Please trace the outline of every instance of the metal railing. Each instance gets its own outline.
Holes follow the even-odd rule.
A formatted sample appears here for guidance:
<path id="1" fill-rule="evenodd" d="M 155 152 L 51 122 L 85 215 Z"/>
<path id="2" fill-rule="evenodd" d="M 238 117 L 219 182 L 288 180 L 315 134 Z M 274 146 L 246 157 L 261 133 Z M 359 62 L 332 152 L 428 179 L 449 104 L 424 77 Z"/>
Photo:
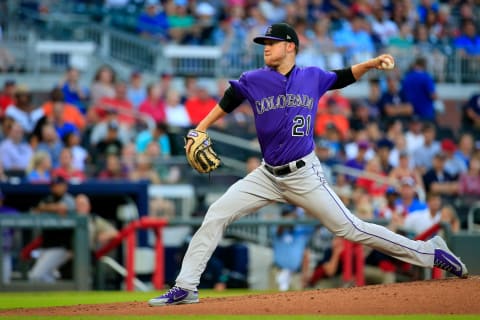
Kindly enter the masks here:
<path id="1" fill-rule="evenodd" d="M 153 74 L 158 74 L 162 72 L 169 72 L 180 76 L 190 74 L 205 77 L 237 77 L 245 70 L 263 66 L 263 51 L 240 46 L 234 49 L 225 49 L 218 46 L 211 47 L 205 46 L 187 46 L 171 44 L 166 45 L 142 38 L 134 34 L 115 29 L 107 25 L 91 23 L 67 23 L 63 20 L 57 18 L 47 23 L 48 27 L 55 30 L 62 29 L 62 35 L 70 35 L 70 41 L 90 41 L 96 44 L 97 49 L 96 55 L 106 62 L 120 62 Z M 444 54 L 440 52 L 436 55 L 427 56 L 428 69 L 439 83 L 474 83 L 480 81 L 480 59 L 473 57 L 463 57 L 457 54 Z M 6 47 L 14 52 L 18 60 L 27 61 L 33 61 L 24 55 L 34 52 L 27 50 L 17 50 L 20 48 L 31 49 L 33 44 L 31 36 L 33 33 L 21 28 L 12 28 L 4 35 L 4 42 Z M 415 58 L 417 52 L 415 48 L 408 52 L 391 52 L 395 55 L 397 69 L 400 74 L 408 69 Z M 354 62 L 344 58 L 345 65 L 350 65 Z M 44 38 L 37 35 L 37 41 Z"/>

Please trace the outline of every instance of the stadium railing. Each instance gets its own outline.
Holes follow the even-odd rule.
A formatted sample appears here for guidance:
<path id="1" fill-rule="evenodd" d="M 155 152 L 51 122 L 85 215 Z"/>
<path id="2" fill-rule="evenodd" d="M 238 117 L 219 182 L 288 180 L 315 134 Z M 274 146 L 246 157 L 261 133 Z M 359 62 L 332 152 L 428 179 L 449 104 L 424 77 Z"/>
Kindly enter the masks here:
<path id="1" fill-rule="evenodd" d="M 255 50 L 250 50 L 247 55 L 247 48 L 237 48 L 237 50 L 228 50 L 218 46 L 189 46 L 173 44 L 164 44 L 141 38 L 134 34 L 113 28 L 107 25 L 93 22 L 87 23 L 83 21 L 68 23 L 61 19 L 60 20 L 46 17 L 50 29 L 62 29 L 62 41 L 90 41 L 96 44 L 96 54 L 106 62 L 120 62 L 156 75 L 167 72 L 178 75 L 194 74 L 203 77 L 238 77 L 244 70 L 263 66 L 263 52 Z M 455 53 L 443 54 L 444 62 L 429 61 L 428 66 L 430 72 L 434 75 L 438 82 L 455 83 L 474 83 L 479 81 L 480 60 L 475 57 L 463 57 Z M 414 50 L 407 52 L 394 52 L 397 62 L 397 69 L 401 74 L 408 69 L 416 56 Z M 6 47 L 13 51 L 14 47 L 20 44 L 25 48 L 26 38 L 14 40 L 17 33 L 14 28 L 10 28 L 4 35 Z M 33 32 L 29 32 L 36 37 L 29 36 L 29 42 L 44 40 L 46 36 Z M 34 61 L 25 56 L 25 51 L 14 50 L 19 60 Z M 56 40 L 54 34 L 48 33 L 48 40 Z M 345 65 L 350 65 L 352 61 L 345 60 Z M 70 35 L 70 39 L 65 39 L 65 35 Z M 30 70 L 33 65 L 29 65 Z"/>

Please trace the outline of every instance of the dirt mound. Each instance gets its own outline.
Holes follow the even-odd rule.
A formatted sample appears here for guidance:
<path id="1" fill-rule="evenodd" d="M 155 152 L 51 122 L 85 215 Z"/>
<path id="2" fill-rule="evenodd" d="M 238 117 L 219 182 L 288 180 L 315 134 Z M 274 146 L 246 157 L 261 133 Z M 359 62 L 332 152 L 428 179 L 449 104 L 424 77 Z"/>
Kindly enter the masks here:
<path id="1" fill-rule="evenodd" d="M 203 298 L 199 304 L 162 307 L 149 307 L 145 301 L 136 302 L 71 306 L 28 309 L 0 310 L 0 316 L 13 315 L 31 316 L 36 315 L 48 316 L 59 315 L 67 316 L 80 315 L 93 315 L 97 316 L 108 315 L 173 315 L 177 314 L 192 315 L 225 314 L 231 315 L 266 314 L 321 314 L 325 315 L 374 314 L 387 314 L 391 315 L 408 314 L 480 314 L 480 275 L 466 279 L 454 279 L 434 280 L 361 287 L 267 294 L 262 294 L 223 298 Z"/>

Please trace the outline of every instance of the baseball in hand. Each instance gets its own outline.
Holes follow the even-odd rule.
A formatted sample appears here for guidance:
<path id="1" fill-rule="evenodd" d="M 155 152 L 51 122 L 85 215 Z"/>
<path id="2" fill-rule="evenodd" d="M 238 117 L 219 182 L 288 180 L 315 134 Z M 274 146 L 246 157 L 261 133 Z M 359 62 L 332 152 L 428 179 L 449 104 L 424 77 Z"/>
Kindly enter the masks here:
<path id="1" fill-rule="evenodd" d="M 381 64 L 382 69 L 386 70 L 390 70 L 394 68 L 395 64 L 390 60 L 388 59 L 387 61 L 383 61 Z"/>

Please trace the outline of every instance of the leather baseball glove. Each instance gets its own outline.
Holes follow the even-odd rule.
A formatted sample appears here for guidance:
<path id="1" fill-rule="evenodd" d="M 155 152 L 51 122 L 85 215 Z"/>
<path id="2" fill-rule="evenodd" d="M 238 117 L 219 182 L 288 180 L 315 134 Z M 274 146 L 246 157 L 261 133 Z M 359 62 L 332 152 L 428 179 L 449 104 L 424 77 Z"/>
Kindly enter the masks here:
<path id="1" fill-rule="evenodd" d="M 210 138 L 206 132 L 199 131 L 191 128 L 185 137 L 185 143 L 186 157 L 190 165 L 200 173 L 208 173 L 218 168 L 221 162 L 220 159 L 215 152 L 212 147 L 212 142 Z M 193 142 L 189 145 L 189 141 Z"/>

